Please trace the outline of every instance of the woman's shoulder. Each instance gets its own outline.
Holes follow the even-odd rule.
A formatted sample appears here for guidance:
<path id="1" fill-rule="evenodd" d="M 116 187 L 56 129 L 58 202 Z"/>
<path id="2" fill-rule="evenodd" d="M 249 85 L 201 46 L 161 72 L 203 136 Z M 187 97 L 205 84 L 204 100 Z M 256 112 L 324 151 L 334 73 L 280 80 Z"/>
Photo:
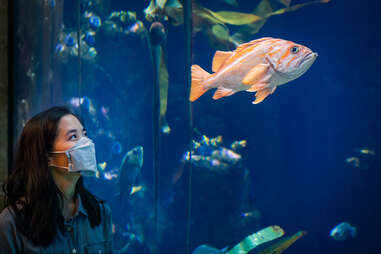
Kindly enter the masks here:
<path id="1" fill-rule="evenodd" d="M 14 222 L 15 218 L 15 214 L 12 207 L 10 206 L 6 206 L 0 213 L 0 225 L 4 224 L 2 223 L 7 223 Z"/>
<path id="2" fill-rule="evenodd" d="M 15 214 L 13 210 L 10 206 L 8 206 L 1 211 L 0 216 L 0 231 L 8 230 L 12 230 L 15 229 Z"/>
<path id="3" fill-rule="evenodd" d="M 0 247 L 1 253 L 21 253 L 22 241 L 20 237 L 16 228 L 15 217 L 15 215 L 12 208 L 8 206 L 0 213 Z"/>

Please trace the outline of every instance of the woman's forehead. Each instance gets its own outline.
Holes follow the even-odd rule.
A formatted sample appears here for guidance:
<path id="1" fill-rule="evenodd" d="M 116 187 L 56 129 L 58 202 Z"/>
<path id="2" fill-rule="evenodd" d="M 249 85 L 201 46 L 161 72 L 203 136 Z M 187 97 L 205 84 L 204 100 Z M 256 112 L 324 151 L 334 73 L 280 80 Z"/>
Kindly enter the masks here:
<path id="1" fill-rule="evenodd" d="M 82 131 L 83 127 L 79 120 L 73 115 L 64 115 L 60 120 L 58 124 L 58 131 L 60 132 L 64 132 L 63 134 L 65 134 L 65 132 L 71 130 L 73 129 Z"/>

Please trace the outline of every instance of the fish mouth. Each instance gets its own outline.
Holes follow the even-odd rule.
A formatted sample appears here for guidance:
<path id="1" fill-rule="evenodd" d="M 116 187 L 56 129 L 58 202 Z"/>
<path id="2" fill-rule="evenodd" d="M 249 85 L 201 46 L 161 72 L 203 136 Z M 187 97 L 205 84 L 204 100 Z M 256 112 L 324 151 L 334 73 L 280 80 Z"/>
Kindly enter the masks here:
<path id="1" fill-rule="evenodd" d="M 315 59 L 317 58 L 318 54 L 314 52 L 311 52 L 306 55 L 305 56 L 302 61 L 303 62 L 304 62 L 312 58 Z"/>
<path id="2" fill-rule="evenodd" d="M 303 65 L 306 65 L 308 62 L 309 64 L 308 66 L 312 65 L 312 64 L 316 59 L 318 55 L 318 54 L 314 52 L 309 52 L 311 53 L 306 54 L 302 60 L 299 65 L 299 67 Z"/>

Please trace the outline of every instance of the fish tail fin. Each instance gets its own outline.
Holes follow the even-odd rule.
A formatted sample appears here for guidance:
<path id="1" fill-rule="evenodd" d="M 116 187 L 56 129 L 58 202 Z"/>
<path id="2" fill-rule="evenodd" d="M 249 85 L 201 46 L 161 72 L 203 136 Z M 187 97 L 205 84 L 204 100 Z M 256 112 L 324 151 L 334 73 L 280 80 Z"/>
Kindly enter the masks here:
<path id="1" fill-rule="evenodd" d="M 208 90 L 209 88 L 206 87 L 204 81 L 208 79 L 211 75 L 200 67 L 201 66 L 196 65 L 192 65 L 191 70 L 191 79 L 192 77 L 191 85 L 191 89 L 190 96 L 189 100 L 192 102 L 196 100 Z"/>

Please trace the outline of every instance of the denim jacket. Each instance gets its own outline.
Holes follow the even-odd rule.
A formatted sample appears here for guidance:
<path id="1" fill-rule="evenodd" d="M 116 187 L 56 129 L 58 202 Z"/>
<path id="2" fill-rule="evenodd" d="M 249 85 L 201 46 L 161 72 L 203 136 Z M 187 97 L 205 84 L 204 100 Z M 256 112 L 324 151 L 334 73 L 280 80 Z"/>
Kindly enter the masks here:
<path id="1" fill-rule="evenodd" d="M 83 206 L 80 198 L 78 195 L 79 203 L 79 207 L 75 216 L 64 224 L 65 232 L 63 233 L 59 230 L 57 230 L 57 235 L 51 244 L 46 248 L 36 246 L 22 234 L 17 230 L 15 222 L 15 214 L 12 208 L 8 207 L 4 209 L 0 215 L 0 254 L 19 254 L 23 253 L 28 254 L 35 254 L 39 253 L 44 254 L 112 254 L 112 230 L 111 211 L 108 205 L 104 204 L 101 204 L 101 222 L 98 226 L 91 228 L 87 213 Z"/>

